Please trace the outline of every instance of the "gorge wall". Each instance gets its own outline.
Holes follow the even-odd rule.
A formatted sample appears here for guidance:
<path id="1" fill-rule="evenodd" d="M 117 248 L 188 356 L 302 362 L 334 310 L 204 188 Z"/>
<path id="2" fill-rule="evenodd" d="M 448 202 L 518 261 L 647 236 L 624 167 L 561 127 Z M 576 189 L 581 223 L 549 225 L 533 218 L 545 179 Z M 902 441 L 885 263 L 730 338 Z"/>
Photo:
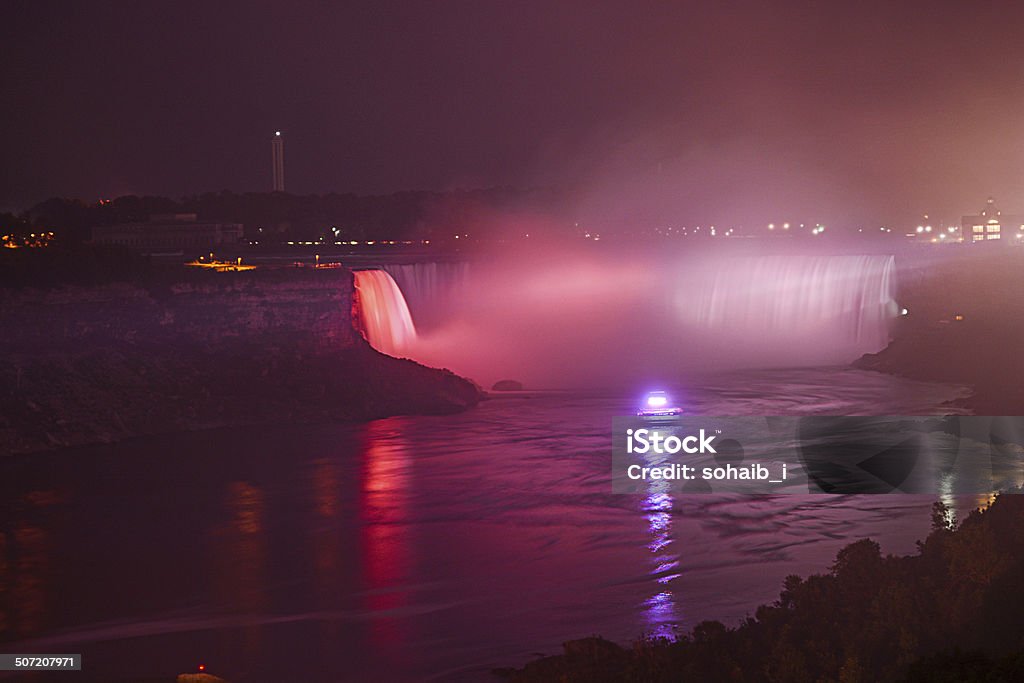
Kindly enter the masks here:
<path id="1" fill-rule="evenodd" d="M 965 403 L 979 415 L 1024 415 L 1024 386 L 1020 356 L 1024 337 L 1024 299 L 1019 294 L 1024 286 L 1024 250 L 1018 247 L 972 246 L 951 251 L 942 259 L 923 260 L 901 269 L 898 302 L 908 313 L 895 321 L 891 343 L 880 352 L 866 354 L 853 364 L 858 367 L 917 379 L 970 385 L 975 391 Z"/>
<path id="2" fill-rule="evenodd" d="M 371 419 L 395 414 L 455 412 L 475 404 L 481 395 L 473 383 L 446 372 L 373 351 L 352 325 L 353 276 L 349 270 L 341 269 L 289 269 L 220 273 L 176 270 L 146 283 L 122 283 L 91 287 L 0 290 L 0 450 L 0 455 L 120 439 L 136 435 L 233 425 Z"/>

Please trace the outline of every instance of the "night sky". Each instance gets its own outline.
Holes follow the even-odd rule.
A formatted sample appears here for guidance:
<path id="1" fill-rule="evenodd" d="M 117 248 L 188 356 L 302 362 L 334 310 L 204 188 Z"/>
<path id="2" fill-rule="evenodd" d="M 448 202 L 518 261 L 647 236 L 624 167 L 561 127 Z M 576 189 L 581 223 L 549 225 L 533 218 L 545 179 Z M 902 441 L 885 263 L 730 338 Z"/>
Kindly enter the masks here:
<path id="1" fill-rule="evenodd" d="M 0 208 L 24 208 L 53 194 L 91 199 L 134 193 L 176 196 L 220 189 L 249 191 L 270 189 L 270 138 L 277 128 L 285 134 L 288 190 L 297 193 L 330 192 L 385 193 L 406 189 L 540 185 L 573 188 L 581 215 L 750 222 L 791 217 L 879 223 L 914 219 L 922 212 L 949 219 L 978 210 L 990 193 L 1008 210 L 1024 212 L 1024 3 L 762 3 L 438 2 L 299 3 L 287 2 L 3 2 L 0 123 L 5 162 L 0 177 Z"/>

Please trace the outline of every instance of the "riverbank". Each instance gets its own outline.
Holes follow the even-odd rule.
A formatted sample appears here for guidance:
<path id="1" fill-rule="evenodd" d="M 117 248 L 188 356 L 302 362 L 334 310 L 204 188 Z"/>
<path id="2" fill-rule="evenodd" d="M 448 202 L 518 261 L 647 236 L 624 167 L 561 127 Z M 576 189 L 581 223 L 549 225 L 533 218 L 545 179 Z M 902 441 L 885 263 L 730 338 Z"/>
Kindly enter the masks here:
<path id="1" fill-rule="evenodd" d="M 761 606 L 739 626 L 732 629 L 717 621 L 704 621 L 677 639 L 641 639 L 628 648 L 597 637 L 564 643 L 564 654 L 538 659 L 519 669 L 504 669 L 493 672 L 511 683 L 579 682 L 711 680 L 796 682 L 812 680 L 861 681 L 975 681 L 1020 680 L 1024 675 L 1024 632 L 1018 614 L 1024 603 L 1024 496 L 1003 494 L 986 510 L 974 513 L 953 529 L 947 511 L 938 503 L 933 510 L 933 530 L 913 556 L 883 556 L 876 542 L 862 539 L 841 549 L 827 573 L 802 578 L 789 575 L 776 602 Z"/>
<path id="2" fill-rule="evenodd" d="M 986 246 L 963 247 L 974 252 L 947 261 L 937 262 L 901 278 L 899 303 L 908 312 L 896 321 L 891 344 L 878 353 L 865 355 L 853 363 L 855 367 L 916 379 L 970 385 L 974 392 L 962 403 L 977 414 L 1000 415 L 1024 415 L 1024 387 L 1020 349 L 1024 347 L 1024 301 L 1016 293 L 1024 289 L 1024 249 Z"/>
<path id="3" fill-rule="evenodd" d="M 951 320 L 931 326 L 920 326 L 905 332 L 878 354 L 867 354 L 856 361 L 854 367 L 920 380 L 969 385 L 972 389 L 971 395 L 959 401 L 957 406 L 967 408 L 979 415 L 1024 415 L 1024 385 L 1021 380 L 1019 351 L 1024 343 L 1024 334 L 1013 325 L 991 325 L 965 318 L 961 321 Z"/>
<path id="4" fill-rule="evenodd" d="M 118 440 L 142 435 L 251 424 L 365 420 L 400 414 L 436 414 L 456 412 L 474 406 L 483 395 L 474 384 L 451 373 L 376 353 L 352 327 L 352 274 L 344 269 L 318 270 L 309 268 L 240 273 L 182 272 L 146 284 L 116 283 L 95 286 L 0 290 L 0 398 L 6 408 L 0 416 L 0 453 L 19 453 Z"/>

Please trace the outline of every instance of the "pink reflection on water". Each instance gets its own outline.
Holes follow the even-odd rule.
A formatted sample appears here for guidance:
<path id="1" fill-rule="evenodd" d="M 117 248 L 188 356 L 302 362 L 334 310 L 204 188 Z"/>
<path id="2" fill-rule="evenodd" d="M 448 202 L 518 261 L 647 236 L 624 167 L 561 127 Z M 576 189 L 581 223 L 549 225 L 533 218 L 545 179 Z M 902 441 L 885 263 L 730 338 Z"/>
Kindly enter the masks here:
<path id="1" fill-rule="evenodd" d="M 407 638 L 406 629 L 408 622 L 402 613 L 412 602 L 408 583 L 413 570 L 410 532 L 408 525 L 412 513 L 409 508 L 411 457 L 393 419 L 371 422 L 367 427 L 360 503 L 361 521 L 360 539 L 364 596 L 364 606 L 370 617 L 369 636 L 372 644 L 383 651 L 398 652 Z"/>
<path id="2" fill-rule="evenodd" d="M 228 483 L 223 494 L 222 508 L 224 515 L 223 521 L 210 529 L 212 543 L 211 574 L 212 591 L 228 611 L 240 614 L 255 615 L 265 613 L 270 604 L 268 589 L 268 560 L 269 550 L 266 530 L 267 504 L 265 490 L 254 482 L 240 480 Z M 224 634 L 226 646 L 244 652 L 253 657 L 265 646 L 262 625 L 251 621 L 237 631 L 229 631 Z"/>
<path id="3" fill-rule="evenodd" d="M 350 539 L 344 537 L 345 527 L 341 522 L 343 515 L 340 498 L 343 484 L 343 475 L 337 458 L 321 458 L 313 463 L 311 482 L 314 519 L 312 524 L 314 541 L 312 545 L 315 590 L 318 602 L 324 610 L 344 610 L 345 587 L 350 584 L 350 577 L 346 576 L 347 562 L 352 551 Z M 333 640 L 343 636 L 339 620 L 326 619 L 321 622 L 325 638 Z"/>

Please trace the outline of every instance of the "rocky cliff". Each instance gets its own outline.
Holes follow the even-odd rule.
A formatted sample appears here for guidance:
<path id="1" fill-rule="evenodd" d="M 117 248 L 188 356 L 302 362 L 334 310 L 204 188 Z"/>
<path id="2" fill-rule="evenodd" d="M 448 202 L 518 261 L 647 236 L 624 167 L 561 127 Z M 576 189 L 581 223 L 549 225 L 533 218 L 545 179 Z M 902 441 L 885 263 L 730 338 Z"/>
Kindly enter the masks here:
<path id="1" fill-rule="evenodd" d="M 973 245 L 958 247 L 943 260 L 937 260 L 901 274 L 899 300 L 908 313 L 896 321 L 891 343 L 878 354 L 867 354 L 853 364 L 858 367 L 924 380 L 957 383 L 971 385 L 975 392 L 965 403 L 977 413 L 993 415 L 1024 415 L 1024 374 L 1020 356 L 1024 337 L 1024 301 L 1019 294 L 1024 285 L 1024 248 Z"/>
<path id="2" fill-rule="evenodd" d="M 15 453 L 171 431 L 283 421 L 360 420 L 405 413 L 449 413 L 474 405 L 481 396 L 475 385 L 448 372 L 385 356 L 371 349 L 351 325 L 352 273 L 346 270 L 283 269 L 234 273 L 182 272 L 145 284 L 117 284 L 37 290 L 0 290 L 0 453 Z"/>

